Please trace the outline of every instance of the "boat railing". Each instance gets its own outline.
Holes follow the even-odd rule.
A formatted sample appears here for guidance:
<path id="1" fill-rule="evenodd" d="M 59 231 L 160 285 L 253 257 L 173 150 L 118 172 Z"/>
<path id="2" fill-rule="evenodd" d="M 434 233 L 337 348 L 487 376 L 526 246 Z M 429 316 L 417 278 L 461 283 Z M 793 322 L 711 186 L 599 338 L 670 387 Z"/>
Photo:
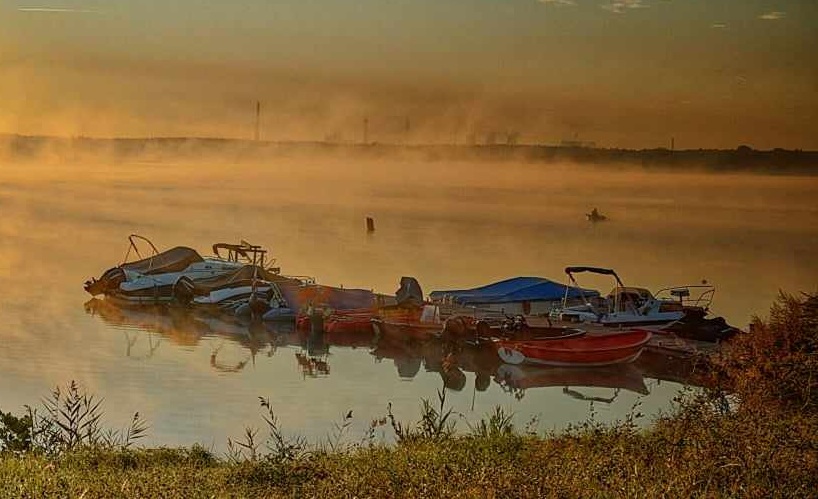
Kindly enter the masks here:
<path id="1" fill-rule="evenodd" d="M 454 302 L 438 301 L 431 300 L 429 302 L 438 306 L 442 317 L 463 316 L 472 317 L 475 319 L 493 319 L 502 320 L 505 316 L 504 311 L 459 304 Z"/>
<path id="2" fill-rule="evenodd" d="M 679 302 L 685 307 L 694 307 L 706 310 L 711 306 L 714 297 L 715 289 L 713 285 L 695 285 L 679 286 L 664 288 L 659 290 L 655 293 L 655 297 L 660 300 L 671 300 Z"/>
<path id="3" fill-rule="evenodd" d="M 125 255 L 120 265 L 127 263 L 132 250 L 141 261 L 147 258 L 151 258 L 149 261 L 149 269 L 152 269 L 153 258 L 159 254 L 159 252 L 155 245 L 146 237 L 136 234 L 130 234 L 128 237 L 129 244 Z M 149 246 L 153 253 L 147 257 L 143 257 L 139 250 L 136 240 L 144 241 Z"/>
<path id="4" fill-rule="evenodd" d="M 259 245 L 254 245 L 242 239 L 239 244 L 223 243 L 216 243 L 211 247 L 216 258 L 236 263 L 241 262 L 260 266 L 266 268 L 265 261 L 268 251 Z M 226 250 L 228 253 L 224 257 L 219 250 Z M 275 264 L 275 260 L 269 262 L 269 265 Z"/>
<path id="5" fill-rule="evenodd" d="M 311 276 L 295 275 L 286 275 L 285 277 L 290 279 L 294 279 L 300 281 L 302 286 L 307 286 L 316 285 L 317 281 L 315 277 Z"/>

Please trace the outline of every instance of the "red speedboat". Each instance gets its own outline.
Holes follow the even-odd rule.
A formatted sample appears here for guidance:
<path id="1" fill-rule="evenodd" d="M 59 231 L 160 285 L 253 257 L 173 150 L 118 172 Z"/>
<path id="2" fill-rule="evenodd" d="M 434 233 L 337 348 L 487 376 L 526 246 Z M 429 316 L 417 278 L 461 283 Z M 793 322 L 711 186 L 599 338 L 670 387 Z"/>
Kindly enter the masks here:
<path id="1" fill-rule="evenodd" d="M 497 340 L 495 344 L 499 357 L 508 364 L 520 364 L 524 363 L 557 366 L 599 366 L 628 363 L 636 360 L 651 337 L 651 332 L 642 330 L 631 330 L 626 332 L 597 335 L 586 335 L 570 338 L 541 339 L 533 340 Z"/>

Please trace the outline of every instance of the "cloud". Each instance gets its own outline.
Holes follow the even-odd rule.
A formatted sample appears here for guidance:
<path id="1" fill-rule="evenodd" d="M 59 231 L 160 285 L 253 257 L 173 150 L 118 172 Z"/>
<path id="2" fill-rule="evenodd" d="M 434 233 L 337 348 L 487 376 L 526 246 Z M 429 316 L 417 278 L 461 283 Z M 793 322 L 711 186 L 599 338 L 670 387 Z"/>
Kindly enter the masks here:
<path id="1" fill-rule="evenodd" d="M 576 0 L 538 0 L 538 2 L 546 5 L 561 6 L 572 6 L 576 5 Z"/>
<path id="2" fill-rule="evenodd" d="M 781 11 L 772 11 L 761 15 L 757 18 L 764 20 L 779 20 L 785 18 L 786 13 Z"/>
<path id="3" fill-rule="evenodd" d="M 711 28 L 716 29 L 725 29 L 727 28 L 727 24 L 723 23 L 713 23 L 711 26 Z"/>
<path id="4" fill-rule="evenodd" d="M 626 10 L 633 9 L 647 8 L 649 5 L 642 0 L 612 0 L 608 3 L 600 5 L 604 9 L 614 13 L 624 13 Z"/>
<path id="5" fill-rule="evenodd" d="M 97 13 L 97 11 L 84 9 L 67 8 L 49 7 L 19 7 L 17 10 L 21 12 L 42 13 Z"/>

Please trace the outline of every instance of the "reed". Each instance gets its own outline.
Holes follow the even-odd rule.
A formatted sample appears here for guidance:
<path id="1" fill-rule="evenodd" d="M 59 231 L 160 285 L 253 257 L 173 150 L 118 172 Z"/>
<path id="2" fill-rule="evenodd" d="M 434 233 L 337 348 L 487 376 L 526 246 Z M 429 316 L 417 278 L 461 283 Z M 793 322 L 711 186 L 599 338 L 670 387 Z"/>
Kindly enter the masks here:
<path id="1" fill-rule="evenodd" d="M 0 412 L 0 450 L 19 453 L 30 452 L 57 455 L 72 451 L 81 447 L 95 447 L 111 449 L 126 449 L 145 436 L 148 426 L 138 412 L 134 414 L 128 426 L 122 430 L 103 427 L 102 423 L 103 413 L 102 407 L 103 401 L 85 392 L 76 381 L 71 381 L 64 387 L 55 387 L 49 395 L 42 402 L 42 411 L 30 406 L 25 407 L 25 414 L 20 417 Z"/>

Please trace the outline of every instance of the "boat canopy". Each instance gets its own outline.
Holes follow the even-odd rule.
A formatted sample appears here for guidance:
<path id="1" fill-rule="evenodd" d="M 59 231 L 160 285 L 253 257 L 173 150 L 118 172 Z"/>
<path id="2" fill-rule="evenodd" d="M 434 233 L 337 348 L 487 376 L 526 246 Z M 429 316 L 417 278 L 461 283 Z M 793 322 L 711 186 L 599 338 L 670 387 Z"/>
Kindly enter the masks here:
<path id="1" fill-rule="evenodd" d="M 565 273 L 567 274 L 587 272 L 600 274 L 605 275 L 611 275 L 616 276 L 615 270 L 595 267 L 576 266 L 574 267 L 565 267 Z"/>
<path id="2" fill-rule="evenodd" d="M 183 271 L 191 264 L 204 261 L 202 257 L 193 249 L 188 247 L 178 246 L 144 259 L 133 262 L 121 264 L 121 267 L 126 270 L 137 272 L 146 275 L 151 275 Z"/>
<path id="3" fill-rule="evenodd" d="M 563 299 L 567 294 L 568 298 L 577 298 L 583 296 L 589 297 L 600 296 L 598 291 L 567 286 L 541 277 L 516 277 L 471 289 L 457 290 L 434 291 L 429 295 L 432 300 L 438 301 L 448 298 L 462 304 L 475 304 L 498 303 L 532 301 L 554 301 Z"/>

